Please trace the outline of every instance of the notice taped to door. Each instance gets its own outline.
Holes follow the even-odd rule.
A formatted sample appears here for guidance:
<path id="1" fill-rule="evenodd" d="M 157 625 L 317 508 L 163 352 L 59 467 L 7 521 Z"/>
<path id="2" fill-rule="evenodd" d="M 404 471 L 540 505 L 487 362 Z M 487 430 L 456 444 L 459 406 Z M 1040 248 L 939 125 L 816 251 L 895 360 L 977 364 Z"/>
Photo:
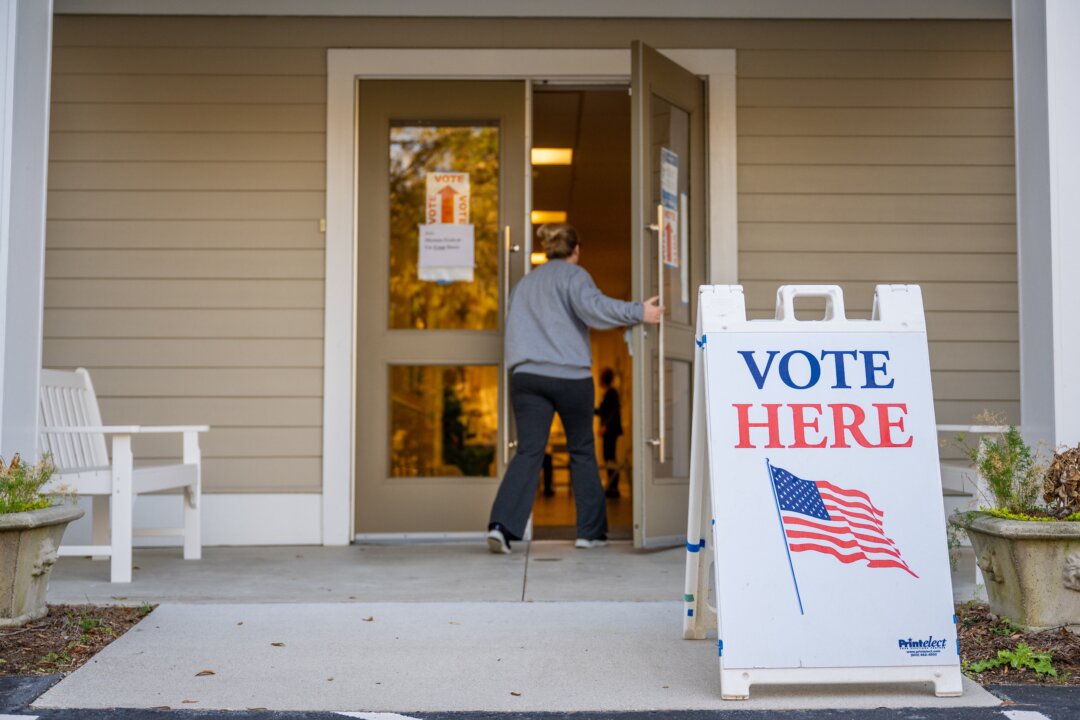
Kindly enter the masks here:
<path id="1" fill-rule="evenodd" d="M 938 445 L 922 299 L 918 286 L 878 286 L 872 321 L 846 321 L 841 290 L 834 286 L 787 286 L 780 289 L 776 320 L 746 321 L 741 286 L 714 286 L 730 293 L 729 312 L 711 326 L 705 318 L 702 338 L 708 443 L 722 677 L 735 670 L 730 684 L 777 681 L 760 679 L 761 671 L 858 668 L 913 668 L 932 665 L 940 679 L 943 669 L 959 689 L 959 659 L 939 471 Z M 805 322 L 794 319 L 794 298 L 805 295 L 827 298 L 826 320 Z"/>

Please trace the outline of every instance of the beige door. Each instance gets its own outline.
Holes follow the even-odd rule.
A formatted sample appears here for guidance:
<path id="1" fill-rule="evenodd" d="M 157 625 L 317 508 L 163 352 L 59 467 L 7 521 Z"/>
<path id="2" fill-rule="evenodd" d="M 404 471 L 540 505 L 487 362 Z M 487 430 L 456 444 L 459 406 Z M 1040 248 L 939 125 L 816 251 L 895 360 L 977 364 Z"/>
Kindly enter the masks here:
<path id="1" fill-rule="evenodd" d="M 511 250 L 522 243 L 525 224 L 525 82 L 462 81 L 360 81 L 358 89 L 357 305 L 357 373 L 355 515 L 357 533 L 439 533 L 483 530 L 506 459 L 508 432 L 503 366 L 503 320 L 508 290 L 524 271 L 524 253 Z"/>
<path id="2" fill-rule="evenodd" d="M 704 83 L 690 72 L 638 41 L 632 45 L 631 151 L 632 155 L 632 268 L 634 297 L 661 295 L 666 311 L 663 324 L 634 329 L 633 399 L 634 539 L 636 547 L 652 547 L 684 543 L 687 518 L 689 472 L 692 368 L 697 288 L 704 281 L 706 196 L 705 188 Z"/>

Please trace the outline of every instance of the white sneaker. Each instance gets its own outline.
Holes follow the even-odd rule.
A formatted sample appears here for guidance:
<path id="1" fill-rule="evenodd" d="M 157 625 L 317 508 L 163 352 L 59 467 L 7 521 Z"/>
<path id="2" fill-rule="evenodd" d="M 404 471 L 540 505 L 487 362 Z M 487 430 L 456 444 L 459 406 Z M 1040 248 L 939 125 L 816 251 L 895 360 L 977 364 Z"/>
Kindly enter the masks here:
<path id="1" fill-rule="evenodd" d="M 574 544 L 575 548 L 584 549 L 589 549 L 606 547 L 608 544 L 608 540 L 604 538 L 591 539 L 577 538 Z"/>
<path id="2" fill-rule="evenodd" d="M 511 554 L 510 545 L 502 532 L 497 529 L 493 529 L 487 532 L 486 537 L 489 549 L 493 554 Z"/>

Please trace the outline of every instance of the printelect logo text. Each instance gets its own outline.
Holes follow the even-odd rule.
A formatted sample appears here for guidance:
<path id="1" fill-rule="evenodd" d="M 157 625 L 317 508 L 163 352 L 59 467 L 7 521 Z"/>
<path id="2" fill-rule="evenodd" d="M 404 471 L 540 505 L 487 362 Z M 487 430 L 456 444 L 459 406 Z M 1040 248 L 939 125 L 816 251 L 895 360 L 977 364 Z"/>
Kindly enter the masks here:
<path id="1" fill-rule="evenodd" d="M 939 649 L 944 649 L 947 641 L 944 639 L 934 639 L 932 635 L 927 639 L 914 640 L 910 638 L 906 639 L 898 639 L 899 649 L 926 649 L 930 648 Z"/>

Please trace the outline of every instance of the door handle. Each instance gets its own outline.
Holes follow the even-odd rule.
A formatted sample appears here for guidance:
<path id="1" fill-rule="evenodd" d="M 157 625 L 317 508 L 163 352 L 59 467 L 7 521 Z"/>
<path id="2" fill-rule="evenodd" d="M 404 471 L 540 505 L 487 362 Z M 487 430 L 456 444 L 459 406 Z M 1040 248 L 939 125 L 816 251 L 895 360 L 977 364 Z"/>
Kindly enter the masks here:
<path id="1" fill-rule="evenodd" d="M 503 302 L 502 306 L 504 331 L 508 316 L 511 280 L 511 255 L 520 251 L 520 246 L 511 244 L 511 225 L 505 225 L 503 233 L 504 237 L 503 288 Z M 510 374 L 504 369 L 504 390 L 501 397 L 504 453 L 507 463 L 510 452 L 517 447 L 518 441 L 510 439 L 510 409 L 509 405 L 510 383 Z"/>
<path id="2" fill-rule="evenodd" d="M 665 351 L 664 317 L 662 312 L 658 326 L 657 382 L 658 388 L 658 436 L 656 446 L 658 450 L 658 461 L 663 464 L 666 458 L 665 428 L 666 424 Z M 657 246 L 657 282 L 659 302 L 663 306 L 664 290 L 664 261 L 663 254 L 664 244 L 663 221 L 663 204 L 659 203 L 656 210 Z"/>

